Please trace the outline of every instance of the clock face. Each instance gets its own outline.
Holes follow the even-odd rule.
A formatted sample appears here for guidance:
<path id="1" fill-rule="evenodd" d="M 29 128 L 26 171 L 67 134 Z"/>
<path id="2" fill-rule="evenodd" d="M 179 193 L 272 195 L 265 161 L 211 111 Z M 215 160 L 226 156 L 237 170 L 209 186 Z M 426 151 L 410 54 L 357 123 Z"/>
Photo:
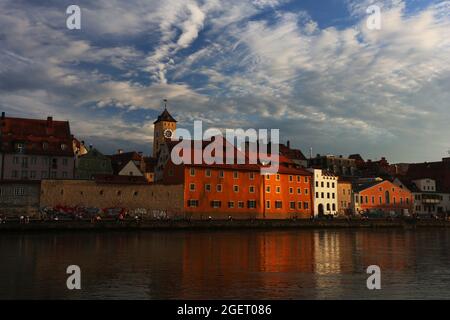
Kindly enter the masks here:
<path id="1" fill-rule="evenodd" d="M 166 129 L 164 132 L 164 137 L 167 138 L 171 138 L 173 134 L 172 130 L 170 129 Z"/>

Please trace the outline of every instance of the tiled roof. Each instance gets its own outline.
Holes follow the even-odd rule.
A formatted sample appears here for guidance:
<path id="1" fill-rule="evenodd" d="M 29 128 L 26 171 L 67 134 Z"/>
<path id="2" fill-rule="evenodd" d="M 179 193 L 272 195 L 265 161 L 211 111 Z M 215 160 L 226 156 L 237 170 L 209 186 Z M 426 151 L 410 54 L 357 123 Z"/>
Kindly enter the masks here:
<path id="1" fill-rule="evenodd" d="M 130 152 L 115 154 L 108 157 L 110 157 L 113 170 L 114 173 L 117 174 L 131 161 L 141 161 L 143 157 L 139 154 L 138 153 L 133 151 L 134 152 Z"/>
<path id="2" fill-rule="evenodd" d="M 24 148 L 22 153 L 29 154 L 43 155 L 64 156 L 73 156 L 73 136 L 71 135 L 69 121 L 58 121 L 54 120 L 50 117 L 46 120 L 6 117 L 0 119 L 1 132 L 0 136 L 1 144 L 1 151 L 11 153 L 17 152 L 16 147 L 17 142 L 23 144 Z"/>
<path id="3" fill-rule="evenodd" d="M 177 122 L 170 114 L 167 110 L 168 109 L 164 109 L 164 111 L 159 115 L 157 119 L 154 123 L 155 124 L 162 121 L 169 122 Z"/>

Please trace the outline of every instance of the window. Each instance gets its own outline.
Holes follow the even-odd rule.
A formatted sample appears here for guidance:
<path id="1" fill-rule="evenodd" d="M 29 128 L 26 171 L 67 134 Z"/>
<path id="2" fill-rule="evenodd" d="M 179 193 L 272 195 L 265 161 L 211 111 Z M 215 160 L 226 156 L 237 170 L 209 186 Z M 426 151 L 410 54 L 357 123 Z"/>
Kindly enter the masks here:
<path id="1" fill-rule="evenodd" d="M 376 203 L 375 202 L 375 198 L 376 197 L 372 196 L 372 204 Z"/>
<path id="2" fill-rule="evenodd" d="M 322 180 L 321 185 L 322 189 L 324 186 L 324 182 Z"/>
<path id="3" fill-rule="evenodd" d="M 256 192 L 255 191 L 255 187 L 254 186 L 250 186 L 249 188 L 249 192 L 252 193 Z"/>
<path id="4" fill-rule="evenodd" d="M 67 178 L 68 177 L 68 173 L 65 171 L 63 172 L 62 173 L 62 178 Z"/>
<path id="5" fill-rule="evenodd" d="M 275 208 L 277 209 L 281 209 L 282 207 L 282 201 L 277 201 L 279 200 L 275 201 Z"/>
<path id="6" fill-rule="evenodd" d="M 25 195 L 25 191 L 23 187 L 17 187 L 15 188 L 14 189 L 14 196 L 23 196 Z"/>
<path id="7" fill-rule="evenodd" d="M 332 205 L 332 211 L 336 211 L 336 206 L 334 202 Z"/>
<path id="8" fill-rule="evenodd" d="M 42 171 L 41 173 L 41 177 L 42 179 L 46 179 L 47 177 L 47 172 L 46 171 Z"/>
<path id="9" fill-rule="evenodd" d="M 244 202 L 242 201 L 238 201 L 238 208 L 244 208 Z"/>
<path id="10" fill-rule="evenodd" d="M 315 185 L 317 186 L 315 187 L 319 187 L 319 182 L 317 180 Z"/>
<path id="11" fill-rule="evenodd" d="M 304 189 L 305 196 L 306 195 L 310 194 L 309 193 L 309 190 L 308 189 Z"/>
<path id="12" fill-rule="evenodd" d="M 30 161 L 31 165 L 36 165 L 37 163 L 37 158 L 35 157 L 31 157 Z"/>
<path id="13" fill-rule="evenodd" d="M 317 191 L 316 193 L 316 199 L 320 198 L 319 197 L 319 193 Z"/>
<path id="14" fill-rule="evenodd" d="M 48 142 L 43 142 L 42 145 L 43 150 L 47 150 L 48 148 Z"/>
<path id="15" fill-rule="evenodd" d="M 301 177 L 299 176 L 297 176 L 297 182 L 300 182 L 301 181 Z"/>
<path id="16" fill-rule="evenodd" d="M 379 204 L 382 204 L 382 197 L 380 195 L 379 200 Z"/>
<path id="17" fill-rule="evenodd" d="M 249 173 L 249 178 L 250 180 L 254 180 L 254 173 L 252 172 Z"/>
<path id="18" fill-rule="evenodd" d="M 270 175 L 268 173 L 266 176 L 266 180 L 270 180 Z"/>
<path id="19" fill-rule="evenodd" d="M 309 181 L 308 177 L 304 177 L 304 182 L 306 183 L 310 182 Z"/>
<path id="20" fill-rule="evenodd" d="M 302 202 L 300 201 L 298 201 L 297 206 L 298 204 L 298 209 L 302 209 Z"/>
<path id="21" fill-rule="evenodd" d="M 234 202 L 233 201 L 229 201 L 228 204 L 228 208 L 234 208 Z"/>
<path id="22" fill-rule="evenodd" d="M 21 153 L 25 152 L 24 151 L 24 143 L 17 143 L 16 142 L 15 147 L 16 152 Z"/>
<path id="23" fill-rule="evenodd" d="M 278 173 L 276 176 L 276 181 L 280 181 L 280 176 Z"/>
<path id="24" fill-rule="evenodd" d="M 190 168 L 190 176 L 195 176 L 195 168 Z"/>
<path id="25" fill-rule="evenodd" d="M 335 188 L 335 183 L 333 182 L 332 184 L 332 188 Z"/>
<path id="26" fill-rule="evenodd" d="M 23 157 L 22 160 L 22 168 L 28 168 L 28 159 L 27 157 Z"/>
<path id="27" fill-rule="evenodd" d="M 269 209 L 270 209 L 271 205 L 270 200 L 267 200 L 266 203 L 266 208 Z"/>
<path id="28" fill-rule="evenodd" d="M 61 144 L 60 146 L 61 150 L 64 150 L 62 151 L 66 150 L 67 146 L 66 144 Z"/>
<path id="29" fill-rule="evenodd" d="M 331 183 L 327 182 L 327 188 L 331 187 L 330 186 L 330 184 Z"/>
<path id="30" fill-rule="evenodd" d="M 291 175 L 289 175 L 289 182 L 293 182 L 293 176 Z"/>
<path id="31" fill-rule="evenodd" d="M 266 193 L 270 193 L 271 190 L 269 185 L 268 187 L 267 185 L 266 189 Z"/>
<path id="32" fill-rule="evenodd" d="M 30 171 L 30 177 L 31 179 L 35 179 L 36 177 L 36 171 Z"/>
<path id="33" fill-rule="evenodd" d="M 23 179 L 27 179 L 28 177 L 28 171 L 24 170 L 21 172 L 21 178 Z"/>
<path id="34" fill-rule="evenodd" d="M 301 194 L 301 188 L 297 188 L 297 194 Z"/>
<path id="35" fill-rule="evenodd" d="M 254 200 L 248 200 L 247 205 L 249 209 L 255 209 L 256 207 L 256 201 Z"/>
<path id="36" fill-rule="evenodd" d="M 331 208 L 329 203 L 327 203 L 326 208 L 327 211 L 330 211 L 330 207 Z"/>
<path id="37" fill-rule="evenodd" d="M 211 190 L 211 184 L 205 184 L 205 190 L 206 192 L 210 192 Z"/>
<path id="38" fill-rule="evenodd" d="M 217 192 L 222 192 L 222 185 L 221 184 L 217 184 L 216 189 Z"/>
<path id="39" fill-rule="evenodd" d="M 296 206 L 295 202 L 293 201 L 291 201 L 290 204 L 290 208 L 291 210 L 295 210 Z"/>
<path id="40" fill-rule="evenodd" d="M 239 192 L 239 186 L 238 185 L 234 185 L 233 188 L 234 192 L 237 193 Z"/>
<path id="41" fill-rule="evenodd" d="M 189 189 L 191 191 L 195 191 L 195 184 L 193 183 L 191 183 Z"/>
<path id="42" fill-rule="evenodd" d="M 216 200 L 212 200 L 214 201 L 211 201 L 211 207 L 216 208 L 220 208 L 221 206 L 221 201 Z"/>
<path id="43" fill-rule="evenodd" d="M 368 196 L 365 196 L 365 203 L 368 204 L 369 203 L 368 200 Z"/>
<path id="44" fill-rule="evenodd" d="M 206 169 L 205 174 L 206 177 L 211 177 L 211 170 L 210 169 Z"/>
<path id="45" fill-rule="evenodd" d="M 191 208 L 197 208 L 198 206 L 198 200 L 191 199 L 189 200 L 188 201 L 188 207 Z"/>
<path id="46" fill-rule="evenodd" d="M 233 172 L 233 177 L 234 179 L 238 179 L 239 177 L 239 173 L 236 171 Z"/>
<path id="47" fill-rule="evenodd" d="M 328 191 L 327 195 L 327 199 L 330 199 L 330 193 Z"/>
<path id="48" fill-rule="evenodd" d="M 321 198 L 324 199 L 325 198 L 324 193 L 325 192 L 321 192 Z"/>
<path id="49" fill-rule="evenodd" d="M 13 157 L 13 164 L 19 164 L 19 157 L 15 157 L 17 156 Z"/>
<path id="50" fill-rule="evenodd" d="M 293 189 L 291 186 L 289 189 L 289 194 L 293 194 L 294 192 L 293 193 Z"/>
<path id="51" fill-rule="evenodd" d="M 332 199 L 335 199 L 335 193 L 332 193 Z"/>
<path id="52" fill-rule="evenodd" d="M 281 187 L 280 186 L 276 186 L 276 193 L 280 193 L 281 191 Z"/>
<path id="53" fill-rule="evenodd" d="M 63 158 L 62 162 L 63 166 L 67 166 L 68 164 L 68 159 L 67 158 Z"/>
<path id="54" fill-rule="evenodd" d="M 309 207 L 309 202 L 304 202 L 303 205 L 304 209 L 308 209 Z"/>
<path id="55" fill-rule="evenodd" d="M 224 171 L 222 170 L 220 171 L 219 172 L 219 178 L 223 178 L 224 176 Z"/>

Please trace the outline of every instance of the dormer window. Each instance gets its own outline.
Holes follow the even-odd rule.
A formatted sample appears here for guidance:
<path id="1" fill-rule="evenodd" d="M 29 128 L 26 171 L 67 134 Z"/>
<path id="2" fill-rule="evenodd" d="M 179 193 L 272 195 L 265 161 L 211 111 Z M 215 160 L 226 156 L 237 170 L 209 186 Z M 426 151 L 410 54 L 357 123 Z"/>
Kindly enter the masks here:
<path id="1" fill-rule="evenodd" d="M 67 145 L 65 144 L 61 144 L 60 146 L 61 150 L 65 151 L 67 147 Z"/>

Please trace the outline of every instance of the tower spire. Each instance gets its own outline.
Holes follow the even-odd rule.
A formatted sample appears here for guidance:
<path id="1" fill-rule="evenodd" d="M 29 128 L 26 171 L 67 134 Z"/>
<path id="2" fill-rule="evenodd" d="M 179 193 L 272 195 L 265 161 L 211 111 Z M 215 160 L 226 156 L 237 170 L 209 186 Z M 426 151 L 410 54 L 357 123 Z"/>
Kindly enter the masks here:
<path id="1" fill-rule="evenodd" d="M 163 99 L 164 105 L 164 109 L 167 110 L 167 102 L 168 100 L 167 99 Z"/>

